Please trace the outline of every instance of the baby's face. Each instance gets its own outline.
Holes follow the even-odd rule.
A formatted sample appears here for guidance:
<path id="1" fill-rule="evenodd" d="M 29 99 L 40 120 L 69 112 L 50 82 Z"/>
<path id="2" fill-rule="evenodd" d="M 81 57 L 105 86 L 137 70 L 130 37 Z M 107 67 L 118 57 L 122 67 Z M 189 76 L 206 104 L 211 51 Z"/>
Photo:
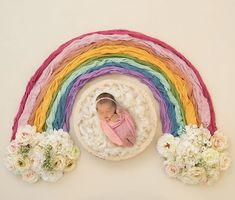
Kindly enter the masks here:
<path id="1" fill-rule="evenodd" d="M 109 121 L 115 112 L 115 106 L 112 105 L 112 103 L 104 103 L 102 104 L 98 104 L 97 107 L 97 111 L 100 117 L 108 121 Z"/>

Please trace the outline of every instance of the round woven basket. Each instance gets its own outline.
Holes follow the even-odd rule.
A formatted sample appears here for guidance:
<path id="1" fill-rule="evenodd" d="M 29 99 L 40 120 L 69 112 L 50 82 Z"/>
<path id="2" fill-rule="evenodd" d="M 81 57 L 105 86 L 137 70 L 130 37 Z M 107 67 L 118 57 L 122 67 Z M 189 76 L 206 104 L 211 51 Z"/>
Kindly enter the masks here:
<path id="1" fill-rule="evenodd" d="M 131 158 L 142 152 L 151 142 L 156 134 L 157 124 L 157 112 L 158 106 L 149 88 L 138 80 L 132 77 L 124 75 L 119 75 L 106 75 L 92 80 L 84 86 L 77 95 L 72 114 L 72 122 L 75 133 L 79 142 L 87 151 L 100 158 L 107 160 L 123 160 Z M 135 122 L 137 128 L 136 131 L 136 141 L 133 147 L 120 147 L 112 144 L 103 132 L 99 124 L 99 119 L 95 107 L 95 99 L 101 92 L 108 92 L 113 94 L 118 103 L 131 114 Z"/>

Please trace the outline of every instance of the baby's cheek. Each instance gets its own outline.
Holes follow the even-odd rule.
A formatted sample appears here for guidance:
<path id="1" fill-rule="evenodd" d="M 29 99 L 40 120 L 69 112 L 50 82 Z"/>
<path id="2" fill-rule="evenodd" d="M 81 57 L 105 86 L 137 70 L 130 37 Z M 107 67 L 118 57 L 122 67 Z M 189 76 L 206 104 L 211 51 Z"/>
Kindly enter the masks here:
<path id="1" fill-rule="evenodd" d="M 98 113 L 99 120 L 100 119 L 104 118 L 103 117 L 102 115 Z"/>

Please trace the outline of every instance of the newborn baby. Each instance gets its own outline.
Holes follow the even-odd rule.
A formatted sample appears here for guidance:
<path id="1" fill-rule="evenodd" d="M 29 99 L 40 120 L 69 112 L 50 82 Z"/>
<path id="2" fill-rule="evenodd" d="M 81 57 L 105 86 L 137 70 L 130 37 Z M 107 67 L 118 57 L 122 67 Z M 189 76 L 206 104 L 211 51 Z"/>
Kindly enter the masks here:
<path id="1" fill-rule="evenodd" d="M 136 137 L 134 121 L 128 112 L 120 107 L 117 103 L 115 99 L 112 94 L 106 93 L 101 93 L 96 99 L 96 109 L 98 113 L 100 119 L 100 123 L 101 127 L 105 134 L 113 143 L 117 145 L 126 147 L 127 146 L 131 146 L 135 143 Z"/>

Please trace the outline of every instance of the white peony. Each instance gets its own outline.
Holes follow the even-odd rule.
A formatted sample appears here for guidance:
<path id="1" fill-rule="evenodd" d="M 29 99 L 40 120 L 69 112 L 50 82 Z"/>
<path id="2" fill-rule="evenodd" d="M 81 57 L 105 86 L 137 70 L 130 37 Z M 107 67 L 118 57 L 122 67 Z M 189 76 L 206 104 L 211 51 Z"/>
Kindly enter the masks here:
<path id="1" fill-rule="evenodd" d="M 173 135 L 169 134 L 165 133 L 167 134 L 165 134 L 159 138 L 157 145 L 157 150 L 163 158 L 164 157 L 173 156 L 175 152 L 177 144 L 178 144 L 178 139 L 176 139 Z"/>

